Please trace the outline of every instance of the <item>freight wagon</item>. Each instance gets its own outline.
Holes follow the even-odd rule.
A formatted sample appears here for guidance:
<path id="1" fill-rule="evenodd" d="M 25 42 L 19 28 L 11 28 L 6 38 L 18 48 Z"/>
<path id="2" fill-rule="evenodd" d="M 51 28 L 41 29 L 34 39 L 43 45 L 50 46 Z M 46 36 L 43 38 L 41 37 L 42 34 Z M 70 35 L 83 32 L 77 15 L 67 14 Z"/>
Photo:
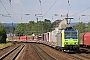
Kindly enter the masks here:
<path id="1" fill-rule="evenodd" d="M 53 30 L 52 32 L 48 32 L 43 34 L 42 36 L 42 40 L 44 44 L 54 47 L 55 46 L 56 36 L 56 34 L 61 30 Z"/>
<path id="2" fill-rule="evenodd" d="M 14 36 L 13 35 L 12 40 L 17 40 L 15 41 L 19 40 L 19 36 Z"/>
<path id="3" fill-rule="evenodd" d="M 58 32 L 59 34 L 60 30 L 53 30 L 52 33 L 51 37 L 52 35 L 52 37 L 50 41 L 52 44 L 51 45 L 52 47 L 56 47 L 57 39 L 57 37 L 56 36 Z"/>
<path id="4" fill-rule="evenodd" d="M 81 46 L 90 47 L 90 32 L 86 32 L 84 33 L 80 33 L 80 44 Z"/>
<path id="5" fill-rule="evenodd" d="M 24 42 L 37 42 L 37 36 L 12 36 L 11 39 L 12 37 L 11 41 Z"/>
<path id="6" fill-rule="evenodd" d="M 27 36 L 27 40 L 32 40 L 33 38 L 33 36 Z"/>

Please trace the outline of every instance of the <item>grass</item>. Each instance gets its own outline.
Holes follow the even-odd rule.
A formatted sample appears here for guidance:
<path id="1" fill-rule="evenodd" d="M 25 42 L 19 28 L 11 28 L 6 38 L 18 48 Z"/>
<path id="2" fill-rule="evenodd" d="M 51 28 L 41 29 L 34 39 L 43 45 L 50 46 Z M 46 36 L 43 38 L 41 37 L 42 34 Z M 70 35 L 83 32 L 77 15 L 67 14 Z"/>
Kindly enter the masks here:
<path id="1" fill-rule="evenodd" d="M 6 47 L 11 46 L 14 44 L 10 42 L 8 42 L 6 43 L 0 44 L 0 49 L 2 49 Z"/>

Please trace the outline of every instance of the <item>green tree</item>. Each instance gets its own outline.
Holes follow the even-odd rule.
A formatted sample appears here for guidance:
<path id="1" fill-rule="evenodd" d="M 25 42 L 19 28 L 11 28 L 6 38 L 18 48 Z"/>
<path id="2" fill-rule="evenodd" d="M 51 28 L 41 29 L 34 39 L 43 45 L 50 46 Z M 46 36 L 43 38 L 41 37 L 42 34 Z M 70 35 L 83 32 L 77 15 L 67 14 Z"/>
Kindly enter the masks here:
<path id="1" fill-rule="evenodd" d="M 3 27 L 1 23 L 0 24 L 0 43 L 6 43 L 6 39 L 7 37 L 5 28 Z"/>
<path id="2" fill-rule="evenodd" d="M 73 27 L 73 28 L 78 30 L 80 34 L 81 33 L 85 32 L 85 27 L 86 29 L 85 24 L 86 23 L 80 22 L 74 26 Z"/>
<path id="3" fill-rule="evenodd" d="M 26 25 L 25 23 L 21 23 L 19 24 L 18 24 L 14 32 L 17 36 L 20 36 L 25 35 L 25 31 L 26 27 L 25 29 Z"/>
<path id="4" fill-rule="evenodd" d="M 52 25 L 50 20 L 45 19 L 44 22 L 43 26 L 44 28 L 44 32 L 50 32 L 52 29 Z"/>
<path id="5" fill-rule="evenodd" d="M 37 26 L 37 34 L 42 34 L 43 32 L 44 27 L 43 26 L 43 21 L 38 21 L 37 24 L 36 28 Z"/>
<path id="6" fill-rule="evenodd" d="M 35 35 L 40 34 L 51 31 L 52 26 L 50 25 L 52 25 L 50 20 L 45 19 L 44 21 L 40 21 L 36 22 L 32 21 L 29 21 L 29 23 L 22 23 L 18 24 L 14 32 L 15 34 L 19 36 L 20 35 L 32 35 L 32 33 L 37 34 Z"/>
<path id="7" fill-rule="evenodd" d="M 86 32 L 90 32 L 90 22 L 88 22 L 88 23 L 85 30 Z"/>
<path id="8" fill-rule="evenodd" d="M 27 32 L 28 30 L 28 35 L 31 35 L 32 33 L 36 34 L 37 24 L 33 21 L 29 21 L 28 25 L 27 23 L 27 29 L 28 27 Z"/>

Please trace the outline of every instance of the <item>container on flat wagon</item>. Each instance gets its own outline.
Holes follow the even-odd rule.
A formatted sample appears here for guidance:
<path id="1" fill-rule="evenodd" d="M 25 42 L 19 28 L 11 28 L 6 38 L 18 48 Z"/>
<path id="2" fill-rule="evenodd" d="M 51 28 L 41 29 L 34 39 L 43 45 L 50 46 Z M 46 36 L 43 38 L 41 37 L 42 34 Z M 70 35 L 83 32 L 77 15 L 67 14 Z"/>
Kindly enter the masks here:
<path id="1" fill-rule="evenodd" d="M 44 43 L 44 34 L 42 34 L 42 43 Z"/>
<path id="2" fill-rule="evenodd" d="M 49 42 L 52 42 L 52 32 L 50 32 L 50 33 L 49 36 L 50 34 Z"/>
<path id="3" fill-rule="evenodd" d="M 62 37 L 61 33 L 62 32 L 58 33 L 57 32 L 56 38 L 56 42 L 55 46 L 58 47 L 58 46 L 62 47 L 62 39 L 61 35 Z"/>
<path id="4" fill-rule="evenodd" d="M 47 31 L 46 35 L 47 39 L 46 39 L 48 43 L 49 39 L 49 33 Z"/>
<path id="5" fill-rule="evenodd" d="M 84 34 L 86 33 L 80 33 L 80 45 L 83 45 L 84 43 Z"/>
<path id="6" fill-rule="evenodd" d="M 58 32 L 59 34 L 60 30 L 55 30 L 53 31 L 52 32 L 52 41 L 55 42 L 56 42 L 56 36 Z"/>
<path id="7" fill-rule="evenodd" d="M 44 32 L 42 35 L 42 42 L 44 43 L 46 40 L 46 34 Z"/>
<path id="8" fill-rule="evenodd" d="M 41 36 L 37 36 L 38 41 L 39 40 L 43 40 L 43 35 L 39 35 Z"/>
<path id="9" fill-rule="evenodd" d="M 51 46 L 49 45 L 51 45 L 52 34 L 51 36 L 52 32 L 47 32 L 47 45 Z"/>
<path id="10" fill-rule="evenodd" d="M 52 32 L 47 32 L 48 34 L 48 42 L 52 42 Z"/>
<path id="11" fill-rule="evenodd" d="M 27 37 L 25 36 L 20 36 L 20 40 L 27 40 Z"/>
<path id="12" fill-rule="evenodd" d="M 90 32 L 86 32 L 84 35 L 84 45 L 89 45 L 90 47 Z"/>
<path id="13" fill-rule="evenodd" d="M 48 36 L 46 32 L 44 35 L 44 44 L 48 45 L 47 44 L 47 36 Z"/>
<path id="14" fill-rule="evenodd" d="M 12 40 L 19 40 L 19 36 L 12 36 Z"/>
<path id="15" fill-rule="evenodd" d="M 12 36 L 8 36 L 7 39 L 10 40 L 14 40 L 12 39 L 13 37 Z"/>
<path id="16" fill-rule="evenodd" d="M 60 30 L 56 30 L 52 31 L 52 45 L 54 48 L 57 42 L 57 37 L 56 36 L 58 32 L 59 34 Z"/>
<path id="17" fill-rule="evenodd" d="M 34 36 L 34 40 L 37 40 L 37 36 Z"/>
<path id="18" fill-rule="evenodd" d="M 33 38 L 33 36 L 27 36 L 27 40 L 32 40 Z"/>
<path id="19" fill-rule="evenodd" d="M 47 41 L 50 42 L 50 36 L 51 38 L 50 32 L 47 32 Z"/>
<path id="20" fill-rule="evenodd" d="M 46 32 L 44 35 L 44 41 L 47 41 Z"/>
<path id="21" fill-rule="evenodd" d="M 42 41 L 44 41 L 44 34 L 42 34 Z"/>

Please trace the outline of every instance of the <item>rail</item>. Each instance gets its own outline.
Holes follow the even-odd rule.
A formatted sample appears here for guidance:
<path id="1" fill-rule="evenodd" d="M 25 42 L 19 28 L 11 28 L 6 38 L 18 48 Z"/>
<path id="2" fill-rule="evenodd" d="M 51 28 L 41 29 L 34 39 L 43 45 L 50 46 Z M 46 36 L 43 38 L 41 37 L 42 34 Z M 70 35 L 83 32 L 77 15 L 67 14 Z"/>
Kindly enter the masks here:
<path id="1" fill-rule="evenodd" d="M 42 60 L 58 60 L 52 56 L 48 53 L 43 50 L 38 46 L 36 44 L 32 44 L 32 45 L 34 48 L 36 52 L 40 58 Z"/>
<path id="2" fill-rule="evenodd" d="M 20 45 L 16 47 L 7 53 L 0 57 L 0 60 L 13 60 L 17 57 L 20 52 L 24 47 L 26 45 Z"/>

